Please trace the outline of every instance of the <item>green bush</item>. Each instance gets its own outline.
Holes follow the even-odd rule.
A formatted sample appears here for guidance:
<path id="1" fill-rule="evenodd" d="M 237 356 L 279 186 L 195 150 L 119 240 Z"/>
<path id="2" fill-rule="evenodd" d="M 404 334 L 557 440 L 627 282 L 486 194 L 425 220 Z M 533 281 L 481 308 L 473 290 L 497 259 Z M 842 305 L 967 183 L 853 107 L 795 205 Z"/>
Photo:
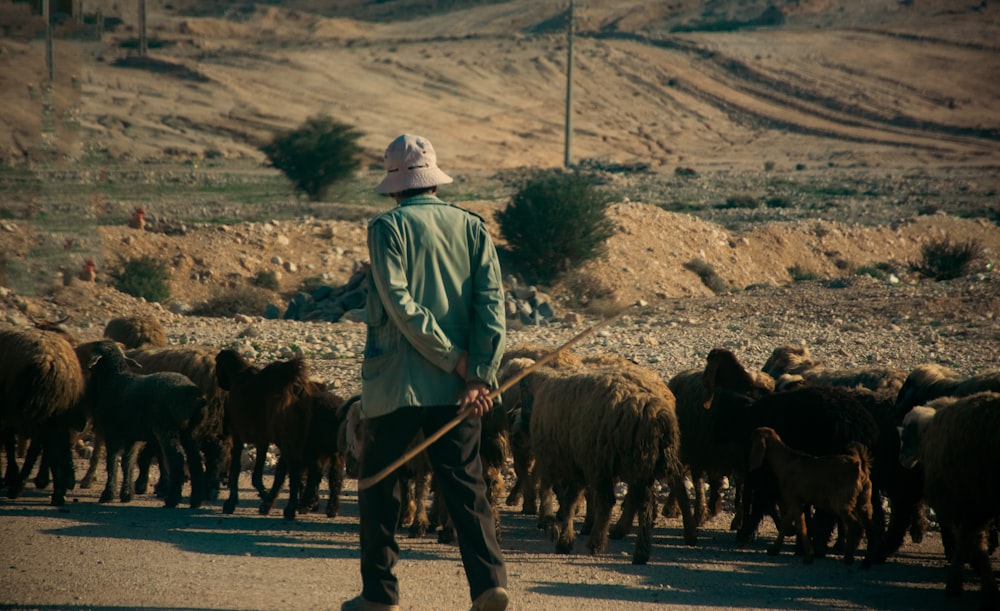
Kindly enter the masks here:
<path id="1" fill-rule="evenodd" d="M 714 269 L 710 264 L 698 258 L 683 264 L 683 267 L 699 276 L 704 285 L 712 291 L 717 294 L 728 292 L 729 288 L 726 282 Z"/>
<path id="2" fill-rule="evenodd" d="M 981 243 L 977 240 L 972 239 L 962 243 L 954 243 L 945 237 L 925 244 L 921 250 L 921 261 L 912 266 L 913 270 L 923 276 L 937 280 L 946 280 L 958 278 L 967 275 L 973 271 L 974 264 L 984 256 L 984 249 Z"/>
<path id="3" fill-rule="evenodd" d="M 603 254 L 606 240 L 614 234 L 614 228 L 606 214 L 608 202 L 597 189 L 592 178 L 576 173 L 569 174 L 554 171 L 541 173 L 527 180 L 505 209 L 497 212 L 495 216 L 514 263 L 542 283 L 549 282 L 559 275 Z"/>
<path id="4" fill-rule="evenodd" d="M 196 316 L 215 317 L 231 317 L 240 314 L 258 316 L 263 315 L 266 309 L 274 300 L 274 292 L 258 287 L 246 286 L 229 289 L 216 294 L 200 305 L 194 308 L 191 313 Z"/>
<path id="5" fill-rule="evenodd" d="M 170 276 L 168 264 L 164 261 L 148 255 L 126 260 L 109 272 L 109 276 L 112 280 L 112 285 L 119 291 L 150 302 L 163 302 L 170 298 L 169 280 Z"/>
<path id="6" fill-rule="evenodd" d="M 252 281 L 252 285 L 272 291 L 278 291 L 280 287 L 278 277 L 276 272 L 271 270 L 262 270 L 256 274 Z"/>
<path id="7" fill-rule="evenodd" d="M 311 201 L 322 201 L 332 184 L 351 176 L 360 165 L 359 154 L 363 151 L 357 141 L 363 134 L 348 125 L 322 114 L 309 118 L 296 129 L 276 133 L 271 142 L 259 148 L 267 156 L 271 166 L 281 171 L 291 180 L 296 191 L 305 193 Z"/>

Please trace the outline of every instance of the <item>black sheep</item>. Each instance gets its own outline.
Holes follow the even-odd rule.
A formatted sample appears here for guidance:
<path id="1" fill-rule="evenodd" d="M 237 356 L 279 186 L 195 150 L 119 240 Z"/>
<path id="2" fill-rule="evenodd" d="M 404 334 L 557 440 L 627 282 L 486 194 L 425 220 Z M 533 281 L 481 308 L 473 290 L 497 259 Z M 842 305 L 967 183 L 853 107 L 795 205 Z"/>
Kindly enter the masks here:
<path id="1" fill-rule="evenodd" d="M 134 494 L 133 474 L 138 444 L 153 438 L 161 447 L 160 467 L 168 482 L 165 505 L 173 508 L 180 502 L 185 454 L 191 481 L 190 506 L 199 507 L 205 497 L 205 484 L 200 453 L 192 433 L 204 417 L 206 401 L 200 388 L 183 375 L 175 372 L 160 372 L 147 375 L 138 375 L 130 371 L 124 353 L 114 341 L 100 341 L 93 347 L 90 367 L 95 426 L 101 431 L 107 448 L 106 464 L 108 479 L 100 499 L 101 503 L 111 501 L 118 483 L 116 464 L 121 457 L 122 478 L 120 496 L 121 502 L 130 502 Z"/>

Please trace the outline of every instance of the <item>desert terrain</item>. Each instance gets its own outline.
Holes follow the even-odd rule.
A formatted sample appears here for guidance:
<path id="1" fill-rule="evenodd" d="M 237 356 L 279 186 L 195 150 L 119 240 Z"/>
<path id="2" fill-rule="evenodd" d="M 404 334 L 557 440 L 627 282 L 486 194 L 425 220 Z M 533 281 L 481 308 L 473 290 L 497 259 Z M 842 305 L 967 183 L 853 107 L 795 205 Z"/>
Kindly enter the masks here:
<path id="1" fill-rule="evenodd" d="M 389 204 L 373 195 L 384 145 L 401 132 L 416 132 L 433 140 L 442 168 L 457 179 L 441 196 L 484 216 L 501 250 L 506 243 L 493 218 L 531 170 L 564 165 L 567 44 L 565 2 L 296 1 L 255 5 L 232 2 L 147 2 L 148 57 L 137 55 L 137 3 L 84 2 L 82 25 L 69 18 L 55 28 L 53 82 L 46 79 L 44 36 L 24 3 L 0 2 L 0 317 L 13 325 L 60 318 L 80 340 L 99 338 L 108 318 L 143 312 L 163 319 L 170 343 L 233 347 L 262 362 L 301 353 L 315 376 L 346 396 L 357 391 L 364 326 L 354 322 L 271 320 L 254 311 L 219 319 L 187 312 L 267 271 L 279 280 L 270 302 L 282 310 L 304 285 L 341 286 L 366 259 L 365 221 Z M 605 255 L 540 290 L 551 298 L 557 317 L 544 327 L 511 323 L 507 343 L 559 344 L 621 307 L 641 304 L 578 349 L 619 354 L 668 376 L 702 363 L 712 347 L 729 347 L 750 368 L 759 368 L 776 345 L 804 341 L 824 364 L 913 366 L 934 361 L 967 373 L 1000 367 L 1000 276 L 1000 203 L 1000 8 L 973 0 L 728 2 L 577 0 L 574 15 L 571 163 L 600 177 L 616 229 Z M 75 491 L 65 509 L 47 507 L 48 491 L 31 489 L 19 500 L 0 499 L 1 608 L 36 609 L 148 608 L 329 609 L 357 593 L 356 502 L 350 481 L 340 518 L 308 514 L 291 523 L 257 514 L 255 502 L 246 499 L 233 517 L 220 515 L 220 504 L 167 510 L 152 496 L 128 505 L 97 505 L 100 489 Z M 681 544 L 679 520 L 660 519 L 649 566 L 628 565 L 633 538 L 614 543 L 606 555 L 557 555 L 530 519 L 507 507 L 502 517 L 514 609 L 715 608 L 966 609 L 976 607 L 976 582 L 959 601 L 943 598 L 944 562 L 938 531 L 864 573 L 830 558 L 807 568 L 793 555 L 766 557 L 767 529 L 750 548 L 736 548 L 727 513 L 707 524 L 696 549 Z M 291 128 L 321 112 L 360 128 L 366 163 L 324 203 L 299 200 L 257 149 L 276 130 Z M 463 609 L 468 599 L 456 550 L 429 538 L 403 541 L 404 609 Z M 169 262 L 171 298 L 149 304 L 113 289 L 109 272 L 124 259 L 151 255 Z M 979 243 L 983 255 L 968 275 L 937 283 L 912 271 L 925 245 L 942 240 Z M 138 206 L 172 231 L 133 230 L 125 223 Z M 690 267 L 696 260 L 716 271 L 726 288 L 712 291 Z M 96 282 L 75 278 L 87 259 L 96 261 Z M 99 8 L 108 25 L 98 41 L 93 23 Z"/>

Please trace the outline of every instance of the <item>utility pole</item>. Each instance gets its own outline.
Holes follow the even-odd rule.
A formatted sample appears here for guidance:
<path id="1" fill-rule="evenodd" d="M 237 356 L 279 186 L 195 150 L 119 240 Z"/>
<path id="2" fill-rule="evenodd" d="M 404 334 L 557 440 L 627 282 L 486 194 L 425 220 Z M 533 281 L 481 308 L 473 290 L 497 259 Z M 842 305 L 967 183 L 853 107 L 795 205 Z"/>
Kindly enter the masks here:
<path id="1" fill-rule="evenodd" d="M 565 136 L 564 167 L 568 169 L 571 165 L 572 114 L 572 80 L 573 58 L 574 18 L 574 4 L 573 0 L 569 0 L 567 34 L 567 51 L 566 92 L 565 123 Z"/>
<path id="2" fill-rule="evenodd" d="M 140 28 L 139 39 L 139 53 L 140 57 L 146 57 L 148 52 L 148 46 L 146 24 L 146 0 L 139 0 L 139 5 L 138 9 L 139 13 L 139 24 Z"/>
<path id="3" fill-rule="evenodd" d="M 50 6 L 51 0 L 42 0 L 42 15 L 46 25 L 45 61 L 48 73 L 48 78 L 49 82 L 54 81 L 54 45 L 53 38 L 54 34 L 51 21 L 51 11 Z"/>

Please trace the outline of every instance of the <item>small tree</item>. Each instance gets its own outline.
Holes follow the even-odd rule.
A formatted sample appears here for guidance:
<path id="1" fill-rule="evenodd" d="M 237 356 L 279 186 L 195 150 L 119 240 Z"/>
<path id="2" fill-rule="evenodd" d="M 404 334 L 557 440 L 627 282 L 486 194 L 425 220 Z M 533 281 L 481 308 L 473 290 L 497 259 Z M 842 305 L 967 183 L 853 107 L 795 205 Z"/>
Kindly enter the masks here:
<path id="1" fill-rule="evenodd" d="M 528 180 L 505 209 L 497 212 L 495 216 L 515 263 L 536 276 L 540 282 L 549 282 L 560 274 L 604 253 L 606 240 L 614 234 L 613 225 L 606 215 L 607 202 L 602 193 L 598 192 L 592 179 L 584 175 L 549 172 Z"/>
<path id="2" fill-rule="evenodd" d="M 322 201 L 333 183 L 350 176 L 360 165 L 359 154 L 362 150 L 357 141 L 363 134 L 351 126 L 337 121 L 327 115 L 320 114 L 309 118 L 296 129 L 276 133 L 271 142 L 259 148 L 268 158 L 271 166 L 283 172 L 292 182 L 296 191 L 305 193 L 311 201 Z"/>

